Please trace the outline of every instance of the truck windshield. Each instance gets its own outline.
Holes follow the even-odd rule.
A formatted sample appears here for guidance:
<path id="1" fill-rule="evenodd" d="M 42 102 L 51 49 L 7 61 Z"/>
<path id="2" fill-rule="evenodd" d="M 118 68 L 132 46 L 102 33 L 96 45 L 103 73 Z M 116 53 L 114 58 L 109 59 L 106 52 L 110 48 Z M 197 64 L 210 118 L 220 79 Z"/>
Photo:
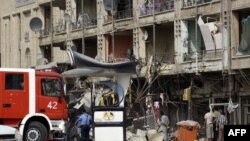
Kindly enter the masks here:
<path id="1" fill-rule="evenodd" d="M 42 95 L 47 96 L 60 97 L 62 92 L 62 88 L 61 81 L 58 79 L 42 79 Z"/>

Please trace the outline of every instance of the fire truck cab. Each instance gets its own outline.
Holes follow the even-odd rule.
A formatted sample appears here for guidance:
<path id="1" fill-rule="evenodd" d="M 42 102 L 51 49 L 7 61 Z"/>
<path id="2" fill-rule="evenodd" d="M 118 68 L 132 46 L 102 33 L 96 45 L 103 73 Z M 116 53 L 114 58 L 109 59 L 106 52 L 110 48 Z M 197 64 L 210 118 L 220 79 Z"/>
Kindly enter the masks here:
<path id="1" fill-rule="evenodd" d="M 67 104 L 65 100 L 64 95 L 62 80 L 58 73 L 53 72 L 37 71 L 33 69 L 26 69 L 4 68 L 0 68 L 0 124 L 5 125 L 11 126 L 17 128 L 23 137 L 23 140 L 28 141 L 44 141 L 50 138 L 59 138 L 64 136 L 65 130 L 65 124 L 68 117 Z"/>

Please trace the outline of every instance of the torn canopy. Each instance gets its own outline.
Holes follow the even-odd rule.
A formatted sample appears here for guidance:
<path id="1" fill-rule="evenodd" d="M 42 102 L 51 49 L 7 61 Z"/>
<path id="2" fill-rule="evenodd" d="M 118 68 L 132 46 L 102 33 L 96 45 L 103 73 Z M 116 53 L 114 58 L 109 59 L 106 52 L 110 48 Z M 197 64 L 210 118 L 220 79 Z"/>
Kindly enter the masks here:
<path id="1" fill-rule="evenodd" d="M 71 78 L 86 76 L 111 76 L 128 75 L 135 74 L 136 72 L 136 65 L 139 63 L 135 61 L 130 61 L 115 63 L 103 63 L 96 60 L 87 56 L 76 52 L 71 50 L 68 51 L 71 61 L 71 63 L 75 68 L 71 70 L 65 72 L 61 74 L 62 77 L 66 77 Z"/>

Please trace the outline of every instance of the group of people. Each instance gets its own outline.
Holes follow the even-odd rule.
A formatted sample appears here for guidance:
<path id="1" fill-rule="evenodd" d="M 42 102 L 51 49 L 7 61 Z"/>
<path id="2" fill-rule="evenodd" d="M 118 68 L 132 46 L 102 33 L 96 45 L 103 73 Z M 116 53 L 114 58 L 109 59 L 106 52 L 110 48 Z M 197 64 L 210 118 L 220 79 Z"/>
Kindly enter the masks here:
<path id="1" fill-rule="evenodd" d="M 224 141 L 224 125 L 226 125 L 228 121 L 224 111 L 220 109 L 221 110 L 218 110 L 213 108 L 206 113 L 204 117 L 205 119 L 205 124 L 207 141 Z M 80 115 L 77 121 L 76 120 L 77 125 L 81 128 L 81 141 L 89 141 L 89 136 L 90 126 L 92 122 L 92 117 L 84 111 L 84 113 Z M 161 115 L 159 124 L 159 128 L 158 130 L 163 132 L 164 134 L 164 141 L 168 141 L 169 139 L 169 130 L 168 132 L 169 126 L 169 119 L 167 115 L 165 115 L 161 110 Z"/>
<path id="2" fill-rule="evenodd" d="M 221 110 L 214 109 L 214 108 L 210 110 L 206 113 L 204 117 L 205 119 L 205 123 L 206 133 L 207 141 L 224 141 L 224 125 L 226 125 L 228 121 L 224 111 L 220 109 Z"/>

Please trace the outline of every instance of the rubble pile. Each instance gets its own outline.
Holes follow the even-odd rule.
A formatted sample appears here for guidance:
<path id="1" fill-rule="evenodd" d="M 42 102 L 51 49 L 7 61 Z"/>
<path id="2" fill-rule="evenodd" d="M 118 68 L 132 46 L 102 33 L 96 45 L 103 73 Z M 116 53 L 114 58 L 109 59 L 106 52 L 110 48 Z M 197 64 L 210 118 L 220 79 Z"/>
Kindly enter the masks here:
<path id="1" fill-rule="evenodd" d="M 128 127 L 126 133 L 126 140 L 129 141 L 162 141 L 164 137 L 164 136 L 163 132 L 158 132 L 154 129 L 140 130 L 142 129 L 135 129 L 132 127 Z"/>

